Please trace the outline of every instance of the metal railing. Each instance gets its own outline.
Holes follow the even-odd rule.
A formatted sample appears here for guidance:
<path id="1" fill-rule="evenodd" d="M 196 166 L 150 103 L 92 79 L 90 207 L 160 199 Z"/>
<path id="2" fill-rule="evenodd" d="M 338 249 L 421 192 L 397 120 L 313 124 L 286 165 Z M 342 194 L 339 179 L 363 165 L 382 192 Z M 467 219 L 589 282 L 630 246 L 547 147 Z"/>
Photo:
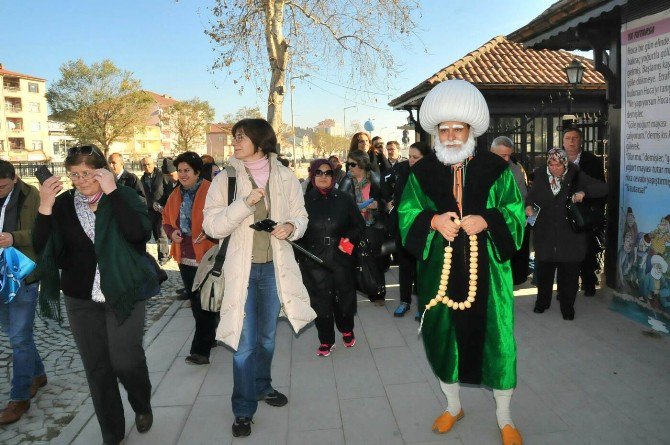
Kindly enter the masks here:
<path id="1" fill-rule="evenodd" d="M 6 104 L 5 107 L 6 111 L 16 113 L 22 112 L 22 107 L 20 106 Z"/>
<path id="2" fill-rule="evenodd" d="M 9 91 L 14 92 L 20 91 L 20 86 L 13 85 L 9 84 L 4 84 L 3 87 L 5 91 Z"/>
<path id="3" fill-rule="evenodd" d="M 63 162 L 32 161 L 28 162 L 22 161 L 12 162 L 17 174 L 21 177 L 33 177 L 36 169 L 45 164 L 53 174 L 63 176 L 67 173 Z"/>

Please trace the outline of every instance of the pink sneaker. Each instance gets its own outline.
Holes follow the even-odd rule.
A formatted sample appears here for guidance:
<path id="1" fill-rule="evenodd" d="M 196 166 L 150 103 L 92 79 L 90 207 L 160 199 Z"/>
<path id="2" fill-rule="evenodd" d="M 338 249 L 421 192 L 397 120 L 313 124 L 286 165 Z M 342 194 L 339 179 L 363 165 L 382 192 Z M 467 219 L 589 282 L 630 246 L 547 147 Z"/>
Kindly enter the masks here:
<path id="1" fill-rule="evenodd" d="M 353 331 L 349 332 L 347 332 L 343 333 L 343 340 L 344 346 L 348 348 L 352 347 L 356 344 L 356 340 Z"/>
<path id="2" fill-rule="evenodd" d="M 321 344 L 316 353 L 317 356 L 321 356 L 326 357 L 330 355 L 331 351 L 335 348 L 335 344 Z"/>

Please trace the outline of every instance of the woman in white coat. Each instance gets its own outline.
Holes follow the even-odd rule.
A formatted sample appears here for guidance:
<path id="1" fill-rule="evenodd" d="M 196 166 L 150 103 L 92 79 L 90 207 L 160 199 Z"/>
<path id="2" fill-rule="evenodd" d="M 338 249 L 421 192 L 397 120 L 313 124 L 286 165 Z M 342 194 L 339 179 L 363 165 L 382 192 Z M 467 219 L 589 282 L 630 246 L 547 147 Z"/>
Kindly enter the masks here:
<path id="1" fill-rule="evenodd" d="M 308 223 L 301 186 L 293 173 L 277 161 L 275 133 L 269 123 L 262 119 L 243 119 L 232 127 L 234 154 L 229 160 L 236 173 L 236 191 L 234 201 L 228 206 L 228 177 L 226 169 L 215 177 L 208 193 L 204 209 L 204 230 L 209 236 L 220 239 L 230 235 L 224 268 L 225 288 L 216 337 L 234 349 L 233 365 L 234 387 L 231 399 L 235 421 L 232 427 L 233 437 L 246 436 L 251 432 L 251 422 L 260 399 L 273 406 L 284 406 L 289 400 L 271 386 L 271 364 L 274 352 L 277 318 L 281 310 L 297 332 L 315 318 L 292 248 L 284 239 L 297 240 L 304 234 Z M 269 217 L 278 223 L 272 233 L 254 231 L 249 225 Z"/>

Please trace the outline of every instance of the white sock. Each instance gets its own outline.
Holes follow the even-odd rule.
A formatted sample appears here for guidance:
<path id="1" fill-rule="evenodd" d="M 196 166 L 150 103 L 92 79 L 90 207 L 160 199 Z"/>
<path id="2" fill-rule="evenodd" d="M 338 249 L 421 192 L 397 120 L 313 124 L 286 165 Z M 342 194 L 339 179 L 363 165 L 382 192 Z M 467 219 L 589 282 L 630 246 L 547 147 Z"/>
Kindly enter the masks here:
<path id="1" fill-rule="evenodd" d="M 447 410 L 451 415 L 455 417 L 459 414 L 461 410 L 461 406 L 459 394 L 460 386 L 458 382 L 450 384 L 440 381 L 441 388 L 447 399 L 448 405 Z"/>
<path id="2" fill-rule="evenodd" d="M 499 427 L 502 431 L 505 425 L 510 425 L 514 428 L 516 428 L 511 418 L 510 405 L 511 400 L 514 389 L 502 390 L 493 389 L 493 393 L 496 404 L 496 414 Z"/>

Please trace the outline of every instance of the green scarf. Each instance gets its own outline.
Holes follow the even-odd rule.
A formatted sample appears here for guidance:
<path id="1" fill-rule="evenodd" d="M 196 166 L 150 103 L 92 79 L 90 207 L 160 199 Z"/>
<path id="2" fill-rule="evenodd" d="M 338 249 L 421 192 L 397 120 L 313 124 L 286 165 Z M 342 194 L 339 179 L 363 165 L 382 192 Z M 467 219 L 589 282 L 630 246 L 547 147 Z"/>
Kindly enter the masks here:
<path id="1" fill-rule="evenodd" d="M 94 247 L 101 276 L 101 289 L 107 302 L 114 309 L 118 322 L 122 323 L 129 315 L 136 301 L 146 299 L 158 283 L 155 271 L 147 257 L 136 250 L 123 236 L 115 219 L 123 215 L 113 215 L 112 205 L 107 196 L 103 194 L 96 211 Z M 64 242 L 58 228 L 58 222 L 54 220 L 52 233 L 43 252 L 37 257 L 37 263 L 43 272 L 39 300 L 41 315 L 62 322 L 60 306 L 60 278 L 56 260 L 63 254 Z M 128 204 L 132 212 L 140 213 L 142 227 L 145 233 L 145 242 L 151 238 L 151 226 L 146 205 L 142 202 L 134 189 L 118 185 L 117 191 Z"/>

